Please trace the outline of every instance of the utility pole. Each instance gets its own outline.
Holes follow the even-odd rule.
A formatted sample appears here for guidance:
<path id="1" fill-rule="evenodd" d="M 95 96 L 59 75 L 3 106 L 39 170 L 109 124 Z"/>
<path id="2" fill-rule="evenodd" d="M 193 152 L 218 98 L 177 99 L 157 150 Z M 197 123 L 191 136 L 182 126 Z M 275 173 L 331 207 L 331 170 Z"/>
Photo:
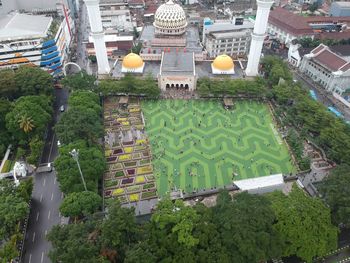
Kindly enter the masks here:
<path id="1" fill-rule="evenodd" d="M 86 183 L 85 182 L 81 169 L 79 162 L 79 150 L 73 149 L 70 153 L 73 158 L 76 162 L 77 163 L 81 178 L 82 181 L 84 186 L 85 191 L 87 191 Z"/>

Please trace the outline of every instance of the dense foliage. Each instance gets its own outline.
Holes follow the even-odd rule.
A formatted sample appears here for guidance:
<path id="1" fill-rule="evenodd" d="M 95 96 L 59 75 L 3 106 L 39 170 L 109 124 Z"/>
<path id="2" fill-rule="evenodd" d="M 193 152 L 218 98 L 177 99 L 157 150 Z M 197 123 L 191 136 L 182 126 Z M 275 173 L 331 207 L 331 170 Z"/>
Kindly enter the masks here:
<path id="1" fill-rule="evenodd" d="M 48 95 L 52 94 L 53 87 L 53 83 L 52 76 L 47 72 L 37 67 L 21 66 L 15 71 L 7 69 L 0 71 L 0 96 L 6 98 L 11 99 L 15 99 L 20 96 L 35 95 L 41 95 L 43 94 Z"/>
<path id="2" fill-rule="evenodd" d="M 305 132 L 309 135 L 310 139 L 314 140 L 321 147 L 325 150 L 327 157 L 339 164 L 343 163 L 350 164 L 350 127 L 341 119 L 334 116 L 320 103 L 310 98 L 306 90 L 290 81 L 280 85 L 276 85 L 278 82 L 277 78 L 271 76 L 271 71 L 275 68 L 279 68 L 282 64 L 282 68 L 287 67 L 277 57 L 265 57 L 263 61 L 265 73 L 273 87 L 272 93 L 273 99 L 277 102 L 280 114 L 280 117 L 288 120 L 287 125 L 292 125 L 300 131 Z M 288 80 L 292 78 L 290 71 L 277 69 L 276 71 L 284 72 L 282 77 Z"/>
<path id="3" fill-rule="evenodd" d="M 324 44 L 328 46 L 342 45 L 346 45 L 350 44 L 350 38 L 348 39 L 343 39 L 339 40 L 333 39 L 318 39 L 304 38 L 300 38 L 302 39 L 298 40 L 299 44 L 304 48 L 314 48 L 321 44 Z"/>
<path id="4" fill-rule="evenodd" d="M 137 95 L 141 95 L 154 98 L 159 96 L 160 92 L 157 82 L 153 79 L 151 75 L 147 75 L 145 79 L 137 78 L 131 74 L 126 74 L 126 76 L 117 81 L 115 80 L 103 80 L 100 82 L 98 90 L 104 95 L 113 95 L 124 94 Z"/>
<path id="5" fill-rule="evenodd" d="M 77 91 L 72 94 L 69 100 L 69 106 L 68 111 L 65 112 L 57 123 L 55 127 L 56 134 L 60 141 L 64 144 L 68 144 L 81 139 L 86 141 L 90 144 L 96 143 L 98 139 L 103 136 L 103 130 L 101 112 L 101 107 L 99 103 L 99 97 L 95 93 L 88 91 Z"/>
<path id="6" fill-rule="evenodd" d="M 83 192 L 74 192 L 66 196 L 60 206 L 60 211 L 63 216 L 68 217 L 73 217 L 75 218 L 90 215 L 97 211 L 102 204 L 102 199 L 97 193 L 89 191 L 85 191 Z"/>
<path id="7" fill-rule="evenodd" d="M 335 248 L 338 229 L 330 224 L 330 211 L 321 201 L 304 195 L 302 191 L 294 187 L 292 191 L 287 197 L 281 193 L 276 193 L 264 196 L 245 193 L 236 194 L 233 198 L 225 191 L 221 192 L 218 197 L 216 206 L 209 208 L 199 203 L 193 207 L 185 205 L 182 200 L 172 201 L 168 199 L 162 200 L 158 205 L 150 220 L 143 225 L 136 225 L 133 209 L 121 208 L 117 201 L 111 203 L 108 209 L 108 215 L 105 219 L 90 217 L 83 223 L 79 223 L 75 226 L 56 226 L 49 235 L 49 239 L 53 244 L 53 249 L 50 253 L 52 259 L 63 262 L 84 262 L 80 257 L 87 258 L 82 254 L 82 248 L 77 247 L 86 245 L 86 254 L 97 263 L 104 259 L 108 262 L 146 263 L 161 262 L 183 262 L 196 263 L 217 262 L 230 263 L 234 257 L 234 262 L 262 262 L 285 255 L 297 254 L 300 258 L 309 262 L 313 257 L 325 255 L 329 251 Z M 83 233 L 80 237 L 75 236 L 78 229 Z M 301 245 L 303 241 L 307 246 Z M 318 226 L 313 226 L 314 221 Z M 91 244 L 95 246 L 90 248 Z"/>
<path id="8" fill-rule="evenodd" d="M 313 258 L 324 255 L 337 248 L 337 228 L 331 224 L 331 219 L 330 210 L 326 208 L 320 199 L 311 198 L 298 188 L 295 185 L 290 194 L 286 196 L 281 192 L 275 192 L 269 196 L 272 203 L 272 207 L 275 213 L 276 221 L 273 227 L 280 233 L 283 256 L 295 255 L 308 262 L 312 262 Z"/>
<path id="9" fill-rule="evenodd" d="M 350 228 L 350 165 L 341 165 L 332 171 L 328 178 L 324 180 L 319 188 L 322 197 L 330 207 L 332 214 L 332 219 L 335 224 L 339 225 L 343 225 Z"/>
<path id="10" fill-rule="evenodd" d="M 66 76 L 62 81 L 61 83 L 65 86 L 74 91 L 79 90 L 94 90 L 96 87 L 95 82 L 96 84 L 96 78 L 92 75 L 87 74 L 85 71 L 81 71 L 81 72 L 71 75 Z"/>
<path id="11" fill-rule="evenodd" d="M 81 168 L 82 172 L 84 176 L 87 187 L 89 191 L 97 192 L 98 181 L 102 176 L 105 169 L 105 158 L 103 154 L 102 149 L 97 146 L 88 146 L 86 142 L 82 140 L 62 146 L 59 150 L 59 157 L 55 161 L 55 168 L 57 172 L 57 176 L 60 186 L 61 191 L 66 194 L 76 192 L 80 192 L 84 190 L 83 184 L 80 175 L 77 164 L 70 154 L 73 149 L 79 150 L 79 161 Z"/>
<path id="12" fill-rule="evenodd" d="M 27 215 L 29 211 L 28 201 L 29 201 L 33 187 L 32 179 L 27 180 L 23 180 L 17 188 L 14 183 L 14 182 L 3 178 L 0 182 L 0 242 L 0 252 L 0 258 L 1 262 L 8 262 L 19 255 L 16 245 L 17 244 L 17 240 L 21 238 L 20 230 L 18 225 L 20 221 L 24 220 Z"/>
<path id="13" fill-rule="evenodd" d="M 237 96 L 241 95 L 248 96 L 258 97 L 262 97 L 266 96 L 266 92 L 267 92 L 265 83 L 262 79 L 258 78 L 253 81 L 249 81 L 241 79 L 228 79 L 224 80 L 220 79 L 218 80 L 207 78 L 198 79 L 197 88 L 198 93 L 202 96 L 220 96 L 224 95 Z"/>
<path id="14" fill-rule="evenodd" d="M 11 135 L 9 131 L 7 130 L 6 125 L 6 120 L 5 118 L 7 113 L 9 113 L 12 109 L 12 105 L 8 100 L 0 98 L 0 157 L 2 157 L 5 152 L 9 142 L 11 141 Z M 1 80 L 1 76 L 0 78 Z"/>

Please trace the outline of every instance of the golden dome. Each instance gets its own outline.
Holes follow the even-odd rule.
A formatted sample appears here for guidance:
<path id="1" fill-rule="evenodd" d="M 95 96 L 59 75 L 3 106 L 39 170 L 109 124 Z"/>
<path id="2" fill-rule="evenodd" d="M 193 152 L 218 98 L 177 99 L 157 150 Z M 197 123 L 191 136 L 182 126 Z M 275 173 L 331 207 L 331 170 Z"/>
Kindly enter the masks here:
<path id="1" fill-rule="evenodd" d="M 122 63 L 123 67 L 130 69 L 133 69 L 142 67 L 144 63 L 141 57 L 138 55 L 134 53 L 130 53 L 126 56 L 125 56 Z"/>
<path id="2" fill-rule="evenodd" d="M 221 55 L 217 56 L 215 60 L 213 61 L 212 66 L 216 69 L 224 71 L 226 71 L 234 68 L 234 64 L 232 58 L 227 55 L 223 54 L 225 55 Z"/>

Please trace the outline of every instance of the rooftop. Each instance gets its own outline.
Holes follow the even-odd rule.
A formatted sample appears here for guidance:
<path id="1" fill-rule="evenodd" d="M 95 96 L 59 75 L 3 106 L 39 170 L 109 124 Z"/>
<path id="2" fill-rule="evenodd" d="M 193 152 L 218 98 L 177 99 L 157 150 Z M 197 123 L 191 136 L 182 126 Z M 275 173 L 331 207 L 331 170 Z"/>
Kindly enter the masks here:
<path id="1" fill-rule="evenodd" d="M 322 44 L 321 45 L 315 48 L 311 53 L 315 55 L 312 59 L 323 65 L 334 72 L 335 71 L 347 71 L 349 68 L 349 62 L 345 59 L 333 52 L 326 46 Z"/>
<path id="2" fill-rule="evenodd" d="M 341 1 L 337 2 L 333 2 L 332 5 L 337 5 L 341 7 L 350 8 L 350 2 L 344 2 L 346 1 L 342 2 Z"/>
<path id="3" fill-rule="evenodd" d="M 22 40 L 26 39 L 43 38 L 47 36 L 48 30 L 52 22 L 52 17 L 50 17 L 39 15 L 31 15 L 15 13 L 11 13 L 0 18 L 0 41 Z"/>
<path id="4" fill-rule="evenodd" d="M 166 74 L 177 75 L 179 74 L 184 75 L 193 75 L 194 71 L 194 60 L 193 53 L 187 52 L 165 52 L 163 56 L 162 62 L 161 65 L 161 70 L 162 74 Z"/>
<path id="5" fill-rule="evenodd" d="M 300 16 L 280 7 L 276 7 L 275 9 L 270 12 L 269 19 L 269 23 L 278 27 L 292 34 L 297 35 L 313 34 L 313 30 L 312 29 L 307 22 L 304 17 Z"/>

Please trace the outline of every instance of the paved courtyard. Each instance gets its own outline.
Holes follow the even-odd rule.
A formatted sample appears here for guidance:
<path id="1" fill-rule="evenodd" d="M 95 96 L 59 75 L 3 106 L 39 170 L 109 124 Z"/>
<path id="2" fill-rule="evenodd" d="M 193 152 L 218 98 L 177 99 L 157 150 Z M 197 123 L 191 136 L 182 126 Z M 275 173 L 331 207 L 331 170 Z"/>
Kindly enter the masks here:
<path id="1" fill-rule="evenodd" d="M 263 176 L 280 173 L 288 173 L 295 172 L 295 168 L 292 164 L 287 148 L 274 126 L 268 106 L 264 103 L 252 101 L 236 101 L 233 110 L 225 110 L 221 100 L 158 100 L 156 101 L 142 101 L 141 108 L 145 118 L 146 133 L 151 145 L 153 172 L 156 178 L 157 189 L 158 195 L 162 196 L 169 191 L 180 189 L 187 193 L 231 184 L 233 180 L 238 180 Z"/>

